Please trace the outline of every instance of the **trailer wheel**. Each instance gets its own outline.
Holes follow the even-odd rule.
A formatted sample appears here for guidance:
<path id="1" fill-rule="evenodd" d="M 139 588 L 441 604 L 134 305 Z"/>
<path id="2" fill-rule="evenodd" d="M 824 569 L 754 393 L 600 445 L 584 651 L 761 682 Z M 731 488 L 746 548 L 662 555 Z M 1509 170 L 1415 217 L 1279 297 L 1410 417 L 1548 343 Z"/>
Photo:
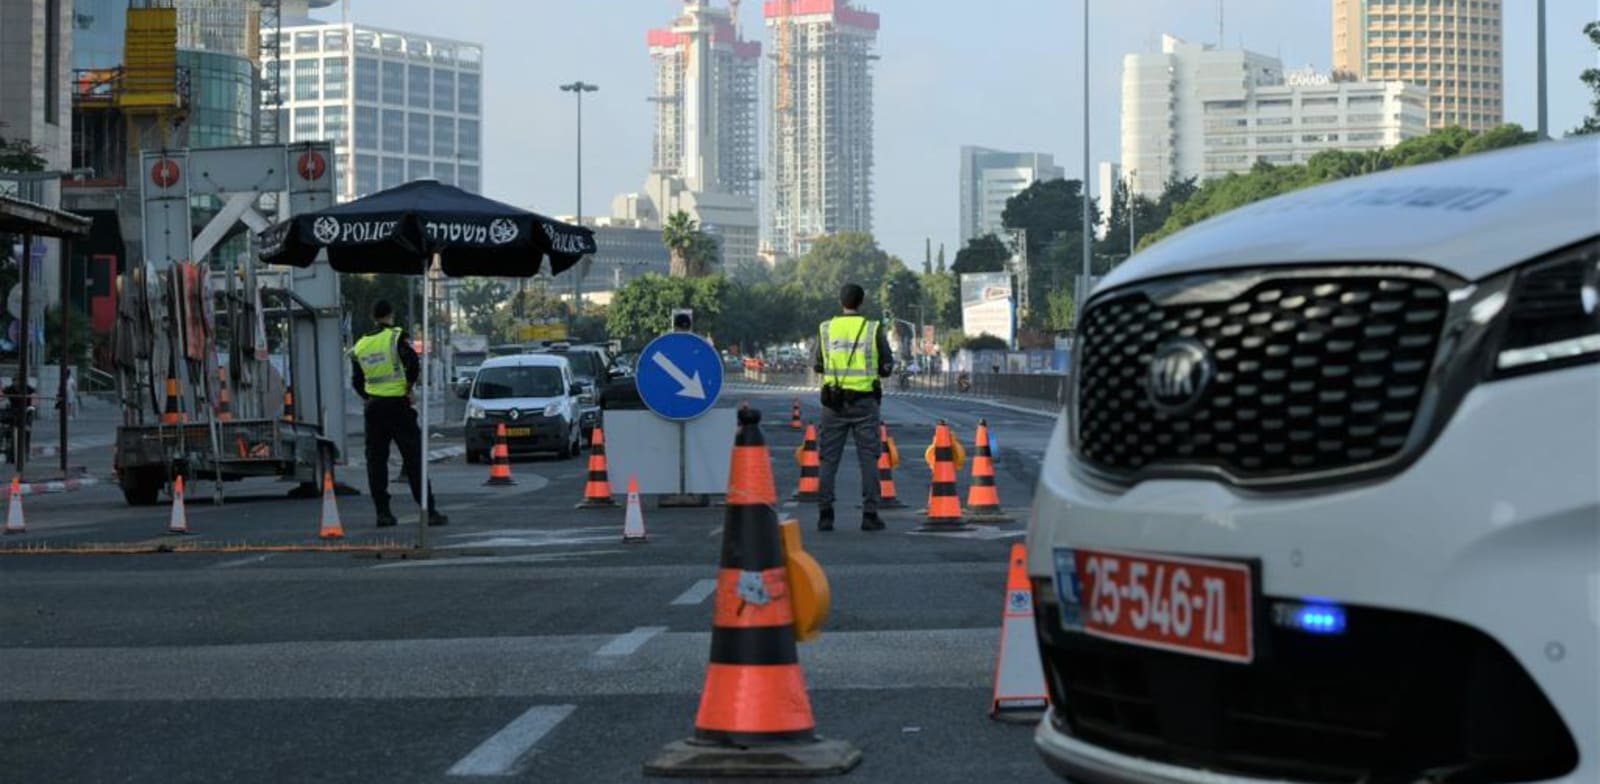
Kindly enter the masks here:
<path id="1" fill-rule="evenodd" d="M 158 470 L 143 469 L 125 471 L 121 483 L 125 501 L 131 506 L 153 506 L 159 503 L 159 496 L 163 483 L 163 474 Z"/>

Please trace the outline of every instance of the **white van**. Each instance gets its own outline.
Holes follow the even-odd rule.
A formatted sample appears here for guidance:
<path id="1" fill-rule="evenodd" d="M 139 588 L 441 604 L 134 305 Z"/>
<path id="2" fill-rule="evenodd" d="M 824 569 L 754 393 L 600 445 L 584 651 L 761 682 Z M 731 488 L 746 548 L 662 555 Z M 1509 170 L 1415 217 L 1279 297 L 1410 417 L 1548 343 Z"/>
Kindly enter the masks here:
<path id="1" fill-rule="evenodd" d="M 1052 706 L 1034 738 L 1047 763 L 1066 779 L 1094 784 L 1244 784 L 1248 782 L 1600 782 L 1600 137 L 1536 144 L 1327 184 L 1239 208 L 1160 242 L 1110 273 L 1085 305 L 1069 400 L 1048 447 L 1029 525 L 1028 554 L 1040 644 Z"/>
<path id="2" fill-rule="evenodd" d="M 474 376 L 464 421 L 464 434 L 467 462 L 488 461 L 498 425 L 505 425 L 508 450 L 512 455 L 551 451 L 563 458 L 576 457 L 581 451 L 580 390 L 565 357 L 549 354 L 524 354 L 491 358 L 485 361 Z"/>

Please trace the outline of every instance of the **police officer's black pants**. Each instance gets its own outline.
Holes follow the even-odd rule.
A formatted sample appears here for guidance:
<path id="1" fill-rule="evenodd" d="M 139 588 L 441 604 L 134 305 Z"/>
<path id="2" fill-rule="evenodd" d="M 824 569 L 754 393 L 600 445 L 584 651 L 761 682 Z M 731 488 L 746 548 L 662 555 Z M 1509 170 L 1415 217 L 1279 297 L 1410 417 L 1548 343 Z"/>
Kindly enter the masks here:
<path id="1" fill-rule="evenodd" d="M 417 413 L 404 398 L 370 398 L 365 405 L 366 457 L 369 489 L 378 513 L 390 513 L 390 494 L 388 488 L 388 463 L 391 441 L 399 447 L 403 472 L 409 482 L 413 499 L 421 505 L 421 438 Z M 434 512 L 438 509 L 430 483 L 429 494 L 429 509 Z"/>

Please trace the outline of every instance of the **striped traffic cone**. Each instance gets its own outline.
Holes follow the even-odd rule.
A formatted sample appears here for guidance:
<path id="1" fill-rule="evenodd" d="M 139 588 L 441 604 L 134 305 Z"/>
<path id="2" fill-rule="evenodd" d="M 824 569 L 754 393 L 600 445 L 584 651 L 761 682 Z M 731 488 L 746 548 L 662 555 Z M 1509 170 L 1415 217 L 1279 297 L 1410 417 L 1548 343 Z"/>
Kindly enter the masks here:
<path id="1" fill-rule="evenodd" d="M 506 440 L 506 427 L 504 422 L 496 423 L 495 441 L 491 451 L 491 457 L 488 480 L 484 484 L 488 486 L 508 486 L 516 484 L 511 475 L 509 452 Z"/>
<path id="2" fill-rule="evenodd" d="M 26 532 L 26 525 L 22 502 L 21 484 L 19 476 L 13 476 L 10 485 L 8 511 L 4 527 L 4 535 L 21 534 Z"/>
<path id="3" fill-rule="evenodd" d="M 902 508 L 906 505 L 898 499 L 890 453 L 892 439 L 885 424 L 880 423 L 880 441 L 881 447 L 878 462 L 878 469 L 880 488 L 879 508 Z"/>
<path id="4" fill-rule="evenodd" d="M 1019 542 L 1011 546 L 1005 604 L 1002 617 L 1001 637 L 995 668 L 995 678 L 989 714 L 994 720 L 1019 723 L 1037 723 L 1049 702 L 1036 636 L 1031 589 L 1026 570 L 1026 547 Z"/>
<path id="5" fill-rule="evenodd" d="M 943 420 L 938 420 L 933 447 L 932 476 L 925 523 L 921 530 L 936 531 L 969 530 L 963 519 L 957 485 L 956 468 L 954 462 L 954 443 L 947 423 Z"/>
<path id="6" fill-rule="evenodd" d="M 791 412 L 791 417 L 789 427 L 795 430 L 800 430 L 803 426 L 801 415 L 801 406 L 799 401 L 796 399 L 792 401 Z"/>
<path id="7" fill-rule="evenodd" d="M 693 737 L 667 745 L 659 756 L 643 766 L 646 774 L 679 777 L 733 776 L 758 778 L 845 773 L 860 762 L 861 752 L 848 742 L 819 738 L 796 648 L 796 602 L 781 540 L 770 457 L 759 427 L 760 412 L 746 408 L 739 412 L 739 427 L 732 456 L 720 565 L 715 596 L 711 650 Z"/>
<path id="8" fill-rule="evenodd" d="M 345 537 L 340 516 L 337 508 L 335 488 L 331 472 L 324 472 L 323 491 L 323 500 L 319 535 L 320 539 L 341 539 Z"/>
<path id="9" fill-rule="evenodd" d="M 796 457 L 800 467 L 800 476 L 798 486 L 792 500 L 803 502 L 816 502 L 820 500 L 820 462 L 816 426 L 808 422 L 805 428 L 803 443 Z"/>
<path id="10" fill-rule="evenodd" d="M 283 397 L 283 405 L 282 420 L 286 422 L 294 422 L 296 418 L 294 396 L 292 387 L 286 386 Z"/>
<path id="11" fill-rule="evenodd" d="M 226 368 L 218 367 L 218 374 L 219 383 L 218 392 L 217 417 L 218 422 L 231 422 L 233 418 L 231 407 L 231 395 L 227 380 Z"/>
<path id="12" fill-rule="evenodd" d="M 161 421 L 162 425 L 179 425 L 182 417 L 179 408 L 179 396 L 175 365 L 169 362 L 169 373 L 165 381 L 165 401 Z"/>
<path id="13" fill-rule="evenodd" d="M 597 426 L 592 431 L 588 472 L 583 501 L 577 504 L 577 508 L 614 508 L 616 503 L 612 496 L 609 480 L 604 435 L 601 427 Z"/>
<path id="14" fill-rule="evenodd" d="M 980 419 L 977 429 L 968 495 L 966 505 L 967 511 L 974 516 L 992 520 L 1005 518 L 998 494 L 986 420 Z"/>

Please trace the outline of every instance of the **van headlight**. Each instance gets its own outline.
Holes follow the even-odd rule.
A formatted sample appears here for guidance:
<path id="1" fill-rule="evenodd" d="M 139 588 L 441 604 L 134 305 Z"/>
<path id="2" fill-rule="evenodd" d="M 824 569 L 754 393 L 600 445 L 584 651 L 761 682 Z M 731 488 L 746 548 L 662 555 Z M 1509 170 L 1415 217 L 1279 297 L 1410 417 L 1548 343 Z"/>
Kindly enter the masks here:
<path id="1" fill-rule="evenodd" d="M 563 406 L 559 403 L 550 403 L 544 408 L 543 415 L 546 417 L 558 417 L 562 414 Z"/>
<path id="2" fill-rule="evenodd" d="M 476 405 L 469 405 L 467 408 L 467 415 L 468 419 L 486 419 L 487 413 L 484 407 Z"/>
<path id="3" fill-rule="evenodd" d="M 1595 241 L 1517 270 L 1511 286 L 1503 301 L 1502 323 L 1493 344 L 1491 377 L 1503 377 L 1566 367 L 1600 360 L 1600 241 Z"/>

